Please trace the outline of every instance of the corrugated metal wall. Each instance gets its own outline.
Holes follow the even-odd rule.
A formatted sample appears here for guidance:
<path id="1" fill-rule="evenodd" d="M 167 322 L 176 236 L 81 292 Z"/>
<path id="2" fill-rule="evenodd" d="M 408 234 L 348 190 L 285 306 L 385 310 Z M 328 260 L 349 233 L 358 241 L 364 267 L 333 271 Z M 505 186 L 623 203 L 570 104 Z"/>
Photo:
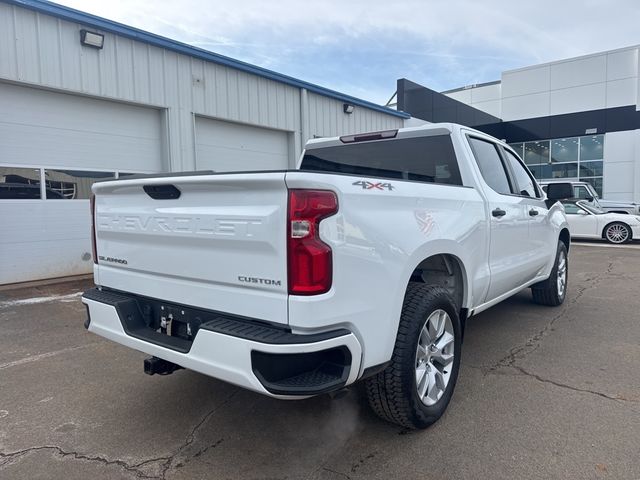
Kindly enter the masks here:
<path id="1" fill-rule="evenodd" d="M 293 152 L 298 155 L 306 138 L 337 135 L 372 130 L 402 127 L 403 119 L 357 106 L 351 115 L 342 113 L 342 102 L 312 93 L 308 95 L 295 87 L 108 33 L 102 50 L 82 47 L 79 40 L 79 31 L 83 26 L 0 2 L 0 79 L 122 101 L 165 108 L 165 164 L 175 171 L 195 169 L 194 114 L 293 132 Z M 307 99 L 308 105 L 301 105 L 301 99 Z M 309 117 L 303 121 L 302 115 L 307 112 Z M 296 162 L 292 157 L 291 166 Z"/>

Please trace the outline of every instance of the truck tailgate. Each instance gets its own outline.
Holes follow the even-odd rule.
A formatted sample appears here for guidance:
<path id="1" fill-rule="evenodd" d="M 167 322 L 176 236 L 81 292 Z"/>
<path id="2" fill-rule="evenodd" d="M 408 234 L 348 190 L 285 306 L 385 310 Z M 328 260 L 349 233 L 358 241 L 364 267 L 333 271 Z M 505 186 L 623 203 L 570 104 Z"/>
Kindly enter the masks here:
<path id="1" fill-rule="evenodd" d="M 97 284 L 166 301 L 280 323 L 287 323 L 287 269 L 286 235 L 287 193 L 283 172 L 218 174 L 122 180 L 95 184 L 95 221 L 98 264 L 95 269 Z"/>

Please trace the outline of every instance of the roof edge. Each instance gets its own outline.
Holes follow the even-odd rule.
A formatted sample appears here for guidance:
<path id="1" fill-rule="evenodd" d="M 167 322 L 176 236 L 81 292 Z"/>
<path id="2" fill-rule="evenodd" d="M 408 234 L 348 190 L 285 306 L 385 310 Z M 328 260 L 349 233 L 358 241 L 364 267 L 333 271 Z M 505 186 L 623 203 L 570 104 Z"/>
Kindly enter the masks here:
<path id="1" fill-rule="evenodd" d="M 83 24 L 100 30 L 125 37 L 185 55 L 229 67 L 275 81 L 299 88 L 303 88 L 314 93 L 390 115 L 406 119 L 411 117 L 405 112 L 397 111 L 368 101 L 332 90 L 312 83 L 301 80 L 270 70 L 196 47 L 133 27 L 45 0 L 0 0 L 5 3 L 53 16 L 70 22 Z"/>

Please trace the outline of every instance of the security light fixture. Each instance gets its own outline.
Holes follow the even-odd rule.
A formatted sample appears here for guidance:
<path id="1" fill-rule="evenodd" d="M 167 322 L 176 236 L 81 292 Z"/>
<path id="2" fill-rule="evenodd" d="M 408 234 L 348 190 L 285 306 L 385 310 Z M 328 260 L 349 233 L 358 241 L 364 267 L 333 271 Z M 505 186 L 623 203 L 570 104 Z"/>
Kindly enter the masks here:
<path id="1" fill-rule="evenodd" d="M 347 114 L 352 114 L 354 110 L 354 105 L 346 103 L 344 103 L 343 106 L 343 112 Z"/>
<path id="2" fill-rule="evenodd" d="M 102 34 L 82 29 L 80 31 L 81 39 L 81 44 L 87 46 L 99 49 L 103 49 L 104 39 L 104 35 Z"/>

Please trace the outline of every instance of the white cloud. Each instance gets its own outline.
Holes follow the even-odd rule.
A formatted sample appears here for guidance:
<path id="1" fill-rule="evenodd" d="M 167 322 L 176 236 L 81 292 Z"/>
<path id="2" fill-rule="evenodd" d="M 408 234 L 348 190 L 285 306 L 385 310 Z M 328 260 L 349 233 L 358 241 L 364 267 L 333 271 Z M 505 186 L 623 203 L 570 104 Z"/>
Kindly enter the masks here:
<path id="1" fill-rule="evenodd" d="M 242 0 L 227 1 L 183 0 L 179 2 L 140 0 L 58 0 L 66 5 L 272 69 L 350 93 L 376 91 L 375 96 L 364 94 L 365 98 L 383 102 L 394 91 L 396 78 L 406 77 L 437 89 L 453 88 L 464 84 L 497 79 L 504 70 L 638 43 L 637 20 L 640 16 L 640 2 L 633 0 L 539 1 L 535 2 L 458 0 L 443 1 L 405 0 L 390 2 L 332 0 L 321 2 Z"/>

